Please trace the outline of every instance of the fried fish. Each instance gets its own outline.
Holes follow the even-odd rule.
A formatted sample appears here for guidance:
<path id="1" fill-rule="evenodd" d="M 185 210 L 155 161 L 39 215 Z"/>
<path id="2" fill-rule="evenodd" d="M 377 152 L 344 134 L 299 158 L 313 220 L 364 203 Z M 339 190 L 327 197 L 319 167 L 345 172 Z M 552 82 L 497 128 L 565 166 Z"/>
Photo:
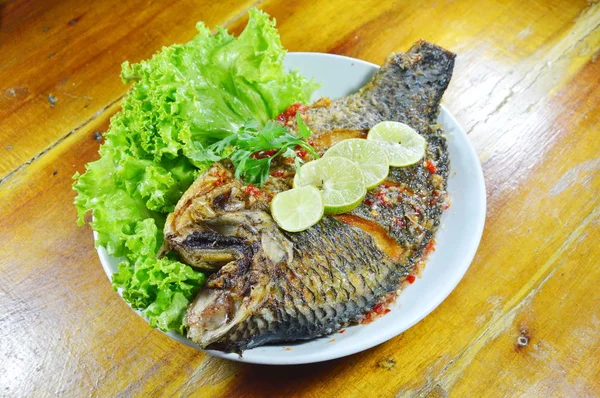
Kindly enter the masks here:
<path id="1" fill-rule="evenodd" d="M 269 202 L 274 194 L 290 188 L 294 171 L 285 165 L 258 190 L 234 178 L 232 167 L 225 162 L 215 164 L 201 175 L 182 197 L 165 224 L 165 251 L 175 251 L 184 262 L 203 270 L 215 271 L 188 309 L 185 318 L 189 338 L 203 347 L 231 352 L 238 352 L 269 343 L 310 339 L 332 333 L 362 320 L 380 304 L 394 297 L 405 279 L 423 259 L 431 245 L 445 206 L 449 161 L 446 143 L 437 120 L 440 100 L 450 80 L 454 64 L 454 54 L 428 42 L 419 41 L 407 53 L 391 54 L 369 84 L 356 93 L 338 100 L 320 103 L 305 111 L 306 122 L 313 132 L 314 146 L 322 151 L 343 138 L 362 137 L 376 123 L 387 120 L 400 121 L 411 126 L 428 140 L 424 161 L 406 168 L 390 168 L 389 179 L 369 193 L 361 205 L 349 213 L 337 216 L 326 216 L 316 225 L 303 232 L 289 233 L 278 228 L 270 215 Z"/>

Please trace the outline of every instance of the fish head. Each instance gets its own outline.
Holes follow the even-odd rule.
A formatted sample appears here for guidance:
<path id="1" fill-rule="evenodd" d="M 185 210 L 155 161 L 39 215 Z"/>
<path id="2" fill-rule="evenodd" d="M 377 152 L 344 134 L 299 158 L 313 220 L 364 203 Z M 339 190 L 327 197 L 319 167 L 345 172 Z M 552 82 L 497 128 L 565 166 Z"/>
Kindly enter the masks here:
<path id="1" fill-rule="evenodd" d="M 174 251 L 184 263 L 204 271 L 214 272 L 188 309 L 184 322 L 188 329 L 188 337 L 203 347 L 215 342 L 237 325 L 243 322 L 265 301 L 273 287 L 272 275 L 268 271 L 293 261 L 293 244 L 282 234 L 268 211 L 268 204 L 247 193 L 240 180 L 234 178 L 230 170 L 221 164 L 216 164 L 198 178 L 181 199 L 173 212 L 168 216 L 164 231 L 165 241 L 164 252 Z"/>

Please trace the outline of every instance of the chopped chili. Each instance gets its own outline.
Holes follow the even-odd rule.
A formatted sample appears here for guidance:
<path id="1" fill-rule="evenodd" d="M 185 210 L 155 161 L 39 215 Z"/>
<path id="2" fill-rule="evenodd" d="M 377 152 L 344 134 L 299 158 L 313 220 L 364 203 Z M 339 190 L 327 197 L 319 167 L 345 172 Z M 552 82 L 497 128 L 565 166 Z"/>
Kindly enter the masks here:
<path id="1" fill-rule="evenodd" d="M 376 193 L 376 197 L 378 202 L 377 203 L 382 205 L 384 206 L 388 206 L 392 204 L 387 195 L 386 191 L 381 189 Z"/>
<path id="2" fill-rule="evenodd" d="M 397 216 L 396 218 L 395 216 L 395 223 L 398 228 L 403 229 L 407 226 L 406 225 L 404 218 L 402 217 Z"/>
<path id="3" fill-rule="evenodd" d="M 436 242 L 433 238 L 427 245 L 425 248 L 425 255 L 429 254 L 434 251 L 435 251 L 435 246 Z"/>
<path id="4" fill-rule="evenodd" d="M 251 184 L 249 184 L 245 189 L 246 194 L 256 197 L 261 196 L 262 193 L 261 192 L 258 188 Z"/>
<path id="5" fill-rule="evenodd" d="M 425 162 L 425 166 L 431 174 L 433 174 L 437 172 L 437 168 L 434 162 L 430 160 L 428 160 Z"/>
<path id="6" fill-rule="evenodd" d="M 293 120 L 293 119 L 296 115 L 298 112 L 303 113 L 309 108 L 299 103 L 295 103 L 287 107 L 285 111 L 278 115 L 277 120 L 285 124 L 286 123 Z"/>
<path id="7" fill-rule="evenodd" d="M 225 173 L 221 172 L 219 172 L 214 176 L 216 177 L 216 181 L 214 183 L 215 186 L 218 186 L 223 184 L 225 180 Z"/>
<path id="8" fill-rule="evenodd" d="M 251 155 L 251 157 L 257 159 L 261 159 L 273 156 L 274 155 L 277 153 L 277 150 L 273 149 L 269 150 L 261 151 L 255 153 Z"/>
<path id="9" fill-rule="evenodd" d="M 390 311 L 386 311 L 387 309 L 387 303 L 379 303 L 374 307 L 373 312 L 375 312 L 377 314 L 381 315 L 386 313 Z"/>

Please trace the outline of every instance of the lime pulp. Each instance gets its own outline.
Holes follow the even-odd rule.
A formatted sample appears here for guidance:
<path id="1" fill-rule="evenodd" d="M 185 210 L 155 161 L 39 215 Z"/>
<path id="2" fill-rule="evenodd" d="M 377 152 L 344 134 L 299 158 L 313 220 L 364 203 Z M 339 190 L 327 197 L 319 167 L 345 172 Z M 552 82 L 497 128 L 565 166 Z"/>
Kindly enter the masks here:
<path id="1" fill-rule="evenodd" d="M 350 160 L 342 157 L 328 156 L 307 163 L 301 167 L 294 179 L 294 187 L 315 186 L 320 190 L 322 196 L 326 214 L 338 214 L 347 212 L 353 209 L 361 203 L 366 194 L 366 187 L 363 174 L 359 166 Z"/>
<path id="2" fill-rule="evenodd" d="M 385 121 L 377 124 L 371 128 L 366 139 L 377 142 L 387 153 L 390 166 L 399 167 L 409 166 L 415 164 L 425 156 L 426 142 L 424 138 L 411 127 L 403 123 L 391 121 Z"/>
<path id="3" fill-rule="evenodd" d="M 342 140 L 324 153 L 325 158 L 333 156 L 342 157 L 350 160 L 357 164 L 364 175 L 366 188 L 371 189 L 375 187 L 385 180 L 389 172 L 389 164 L 388 157 L 385 150 L 376 142 L 358 138 Z"/>
<path id="4" fill-rule="evenodd" d="M 314 186 L 309 185 L 281 192 L 276 195 L 271 202 L 271 213 L 273 218 L 280 227 L 285 230 L 291 232 L 299 232 L 308 229 L 319 221 L 322 217 L 324 213 L 324 206 L 322 197 L 320 191 Z"/>

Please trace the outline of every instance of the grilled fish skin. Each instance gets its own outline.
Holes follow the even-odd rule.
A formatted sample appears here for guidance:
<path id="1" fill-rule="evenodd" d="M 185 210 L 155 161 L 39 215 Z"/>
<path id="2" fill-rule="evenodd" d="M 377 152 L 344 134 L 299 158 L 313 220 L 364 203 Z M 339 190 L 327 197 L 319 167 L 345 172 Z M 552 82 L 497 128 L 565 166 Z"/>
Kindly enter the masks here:
<path id="1" fill-rule="evenodd" d="M 290 233 L 280 230 L 270 216 L 268 204 L 274 193 L 290 188 L 291 177 L 271 177 L 261 191 L 250 190 L 233 177 L 231 165 L 217 163 L 199 177 L 183 196 L 165 224 L 165 251 L 174 250 L 187 264 L 207 270 L 216 270 L 188 309 L 185 318 L 189 338 L 203 347 L 231 352 L 238 352 L 268 343 L 310 339 L 331 333 L 360 320 L 378 304 L 398 291 L 403 280 L 422 259 L 437 229 L 442 211 L 449 165 L 445 140 L 436 121 L 440 99 L 451 78 L 455 55 L 439 47 L 421 40 L 407 54 L 392 54 L 367 86 L 355 94 L 307 111 L 307 123 L 314 133 L 312 137 L 323 150 L 337 140 L 336 136 L 361 136 L 378 121 L 395 120 L 409 124 L 428 140 L 425 161 L 406 168 L 391 168 L 388 180 L 369 194 L 363 203 L 350 213 L 333 217 L 324 217 L 318 224 L 301 233 Z"/>
<path id="2" fill-rule="evenodd" d="M 309 109 L 307 124 L 315 135 L 314 139 L 333 130 L 357 130 L 368 129 L 382 121 L 400 121 L 409 125 L 422 134 L 427 135 L 430 131 L 429 126 L 436 123 L 441 98 L 451 79 L 455 55 L 436 45 L 420 40 L 406 53 L 390 54 L 371 82 L 356 93 L 335 101 L 329 106 Z"/>

